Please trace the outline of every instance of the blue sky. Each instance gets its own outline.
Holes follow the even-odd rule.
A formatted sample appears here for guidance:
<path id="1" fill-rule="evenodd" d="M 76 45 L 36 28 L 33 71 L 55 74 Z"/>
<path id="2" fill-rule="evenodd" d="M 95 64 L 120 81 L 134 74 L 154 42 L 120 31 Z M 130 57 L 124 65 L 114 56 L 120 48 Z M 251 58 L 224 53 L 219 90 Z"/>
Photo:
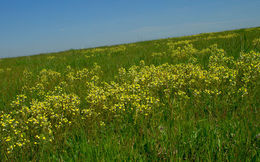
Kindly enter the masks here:
<path id="1" fill-rule="evenodd" d="M 115 44 L 170 37 L 194 34 L 204 32 L 210 32 L 249 27 L 260 26 L 260 0 L 0 0 L 0 57 L 10 57 L 65 50 Z"/>

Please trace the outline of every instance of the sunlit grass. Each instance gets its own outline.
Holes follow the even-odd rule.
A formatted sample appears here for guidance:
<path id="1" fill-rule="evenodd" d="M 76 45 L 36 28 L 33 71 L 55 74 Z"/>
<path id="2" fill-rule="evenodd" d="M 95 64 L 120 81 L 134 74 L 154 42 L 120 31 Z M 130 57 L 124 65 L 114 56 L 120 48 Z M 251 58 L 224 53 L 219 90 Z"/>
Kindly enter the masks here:
<path id="1" fill-rule="evenodd" d="M 259 161 L 259 150 L 260 144 L 257 136 L 260 132 L 259 121 L 260 48 L 259 44 L 260 28 L 245 29 L 215 33 L 207 33 L 198 35 L 149 41 L 115 46 L 76 50 L 71 50 L 57 53 L 5 59 L 0 60 L 0 155 L 4 161 L 53 160 L 95 161 L 122 160 L 147 160 L 156 161 L 160 160 L 221 161 Z"/>

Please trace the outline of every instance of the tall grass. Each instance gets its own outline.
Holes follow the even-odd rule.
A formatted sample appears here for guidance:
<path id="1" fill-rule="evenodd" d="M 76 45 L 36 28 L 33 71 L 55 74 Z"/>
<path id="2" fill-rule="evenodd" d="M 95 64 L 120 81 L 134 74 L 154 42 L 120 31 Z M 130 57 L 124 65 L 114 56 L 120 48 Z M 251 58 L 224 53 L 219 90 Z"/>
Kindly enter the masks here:
<path id="1" fill-rule="evenodd" d="M 0 60 L 0 113 L 2 121 L 10 121 L 8 114 L 20 123 L 28 121 L 32 118 L 38 118 L 41 113 L 47 116 L 54 112 L 66 118 L 72 123 L 70 124 L 60 119 L 47 121 L 51 124 L 59 124 L 59 128 L 51 127 L 54 132 L 49 135 L 45 129 L 32 122 L 29 130 L 13 125 L 18 130 L 24 130 L 18 135 L 26 136 L 30 141 L 25 142 L 24 146 L 10 149 L 10 143 L 7 139 L 8 134 L 1 133 L 0 138 L 0 155 L 3 161 L 97 161 L 131 160 L 154 161 L 164 160 L 181 161 L 185 160 L 194 161 L 258 161 L 260 156 L 260 140 L 256 136 L 260 133 L 259 108 L 260 84 L 259 73 L 259 60 L 260 44 L 258 40 L 260 36 L 260 27 L 182 37 L 140 42 L 129 44 L 89 49 L 71 50 L 55 53 L 4 59 Z M 70 111 L 60 111 L 64 108 L 57 106 L 55 112 L 50 106 L 44 110 L 36 107 L 44 102 L 57 103 L 62 102 Z M 211 82 L 206 84 L 207 79 L 200 79 L 203 74 Z M 23 96 L 16 98 L 20 93 L 28 97 L 22 101 Z M 12 137 L 11 142 L 19 141 L 20 138 Z M 194 95 L 195 90 L 201 90 L 200 95 Z M 77 95 L 74 100 L 66 95 Z M 130 98 L 131 94 L 134 99 L 125 100 L 120 97 Z M 224 70 L 219 72 L 215 70 L 223 66 Z M 140 90 L 136 88 L 128 88 L 132 86 L 140 86 Z M 35 114 L 24 107 L 37 111 Z M 18 116 L 24 112 L 28 112 L 22 117 Z M 179 77 L 175 82 L 171 81 L 175 77 Z M 57 101 L 51 97 L 61 97 Z M 143 109 L 139 108 L 138 104 L 142 105 Z M 1 129 L 8 129 L 2 125 Z M 52 141 L 45 142 L 45 138 Z M 36 89 L 41 84 L 42 88 Z M 145 99 L 150 97 L 149 102 Z M 128 102 L 123 106 L 119 105 Z M 221 48 L 226 52 L 221 52 Z M 125 91 L 117 90 L 121 88 Z M 102 99 L 103 95 L 107 99 Z"/>

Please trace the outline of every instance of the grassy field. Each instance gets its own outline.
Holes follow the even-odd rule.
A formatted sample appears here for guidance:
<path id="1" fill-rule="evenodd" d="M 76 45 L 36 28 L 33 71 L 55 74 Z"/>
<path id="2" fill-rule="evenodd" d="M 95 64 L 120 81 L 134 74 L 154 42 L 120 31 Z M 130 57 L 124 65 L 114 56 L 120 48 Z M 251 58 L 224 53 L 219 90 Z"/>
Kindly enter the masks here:
<path id="1" fill-rule="evenodd" d="M 244 29 L 164 39 L 112 46 L 87 49 L 71 50 L 55 53 L 13 58 L 0 59 L 0 156 L 2 161 L 97 161 L 130 160 L 155 161 L 164 160 L 181 161 L 185 160 L 194 161 L 260 161 L 260 155 L 260 122 L 260 36 L 260 27 Z"/>

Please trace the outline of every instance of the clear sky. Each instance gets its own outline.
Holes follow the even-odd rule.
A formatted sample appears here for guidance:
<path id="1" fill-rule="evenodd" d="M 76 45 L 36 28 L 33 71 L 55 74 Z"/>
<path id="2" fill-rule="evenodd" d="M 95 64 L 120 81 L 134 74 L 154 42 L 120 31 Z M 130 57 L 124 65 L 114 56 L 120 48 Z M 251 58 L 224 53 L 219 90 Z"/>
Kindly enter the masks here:
<path id="1" fill-rule="evenodd" d="M 260 26 L 260 0 L 0 0 L 0 57 L 8 57 L 28 55 L 65 50 L 115 44 L 170 37 L 194 34 L 204 32 L 209 32 L 250 27 Z"/>

